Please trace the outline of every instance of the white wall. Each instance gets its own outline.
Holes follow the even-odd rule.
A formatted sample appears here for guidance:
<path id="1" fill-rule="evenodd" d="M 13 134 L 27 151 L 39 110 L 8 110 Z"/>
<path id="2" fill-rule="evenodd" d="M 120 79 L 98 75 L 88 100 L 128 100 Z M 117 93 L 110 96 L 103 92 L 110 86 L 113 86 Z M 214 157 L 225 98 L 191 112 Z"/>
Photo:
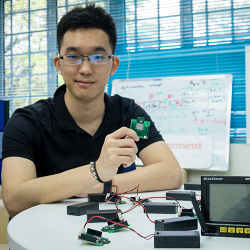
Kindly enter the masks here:
<path id="1" fill-rule="evenodd" d="M 231 175 L 246 176 L 246 175 L 250 176 L 250 145 L 248 144 L 231 144 L 230 147 L 229 166 L 229 170 L 226 172 L 205 171 L 187 170 L 187 175 L 188 181 L 193 182 L 200 182 L 200 176 L 203 175 Z"/>

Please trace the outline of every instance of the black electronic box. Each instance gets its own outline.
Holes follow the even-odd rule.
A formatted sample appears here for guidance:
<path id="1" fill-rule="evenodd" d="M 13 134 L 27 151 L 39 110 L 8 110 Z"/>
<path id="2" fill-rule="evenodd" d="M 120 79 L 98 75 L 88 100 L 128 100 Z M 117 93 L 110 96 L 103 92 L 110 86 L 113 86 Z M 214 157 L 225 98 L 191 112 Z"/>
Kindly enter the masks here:
<path id="1" fill-rule="evenodd" d="M 250 206 L 250 176 L 201 176 L 201 212 L 204 218 L 205 226 L 205 230 L 201 230 L 202 235 L 212 236 L 239 237 L 246 238 L 250 237 L 250 214 L 249 210 Z"/>

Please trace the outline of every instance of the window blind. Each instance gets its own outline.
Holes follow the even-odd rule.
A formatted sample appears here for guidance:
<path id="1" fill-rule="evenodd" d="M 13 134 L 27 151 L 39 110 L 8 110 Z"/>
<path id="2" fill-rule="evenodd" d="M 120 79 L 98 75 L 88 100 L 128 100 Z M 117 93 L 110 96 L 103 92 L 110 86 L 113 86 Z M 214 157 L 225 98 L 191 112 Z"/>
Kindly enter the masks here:
<path id="1" fill-rule="evenodd" d="M 1 84 L 1 89 L 3 89 L 5 98 L 10 100 L 10 113 L 12 113 L 16 108 L 24 106 L 46 97 L 48 96 L 48 87 L 49 85 L 47 80 L 48 68 L 48 63 L 47 34 L 49 34 L 48 29 L 49 26 L 47 20 L 47 1 L 21 0 L 5 0 L 3 4 L 4 28 L 4 33 L 1 34 L 4 36 L 4 80 Z"/>
<path id="2" fill-rule="evenodd" d="M 232 108 L 231 117 L 231 130 L 230 134 L 231 142 L 239 143 L 246 142 L 246 102 L 245 59 L 245 46 L 250 43 L 250 0 L 101 0 L 97 1 L 63 0 L 6 0 L 0 2 L 1 19 L 0 32 L 0 92 L 1 98 L 10 100 L 11 113 L 17 108 L 34 102 L 39 99 L 52 96 L 58 84 L 62 84 L 63 80 L 57 74 L 53 65 L 53 57 L 57 55 L 56 42 L 56 23 L 65 12 L 76 6 L 83 6 L 92 1 L 105 8 L 114 18 L 117 26 L 118 36 L 118 41 L 116 53 L 121 59 L 121 63 L 117 72 L 108 84 L 108 93 L 112 93 L 112 79 L 147 77 L 177 76 L 211 74 L 233 74 Z"/>
<path id="3" fill-rule="evenodd" d="M 112 8 L 110 13 L 114 16 L 119 28 L 119 36 L 116 54 L 121 58 L 121 63 L 119 68 L 113 79 L 162 77 L 175 76 L 201 75 L 214 74 L 233 74 L 233 84 L 230 138 L 231 143 L 246 143 L 246 104 L 245 57 L 245 46 L 250 43 L 250 2 L 245 0 L 173 0 L 169 1 L 163 0 L 127 0 L 125 1 L 118 1 L 121 7 Z M 111 93 L 112 87 L 112 80 L 108 84 L 108 92 Z"/>

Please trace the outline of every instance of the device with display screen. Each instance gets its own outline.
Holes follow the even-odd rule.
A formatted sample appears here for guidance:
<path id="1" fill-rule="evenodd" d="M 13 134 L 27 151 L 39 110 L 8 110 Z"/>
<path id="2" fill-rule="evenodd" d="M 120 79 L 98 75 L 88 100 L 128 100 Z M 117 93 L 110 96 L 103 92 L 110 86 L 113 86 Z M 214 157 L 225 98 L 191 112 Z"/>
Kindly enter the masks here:
<path id="1" fill-rule="evenodd" d="M 201 230 L 201 235 L 212 236 L 235 237 L 241 237 L 243 238 L 250 237 L 250 214 L 249 210 L 250 206 L 250 176 L 201 176 L 201 212 L 203 216 L 206 230 Z"/>

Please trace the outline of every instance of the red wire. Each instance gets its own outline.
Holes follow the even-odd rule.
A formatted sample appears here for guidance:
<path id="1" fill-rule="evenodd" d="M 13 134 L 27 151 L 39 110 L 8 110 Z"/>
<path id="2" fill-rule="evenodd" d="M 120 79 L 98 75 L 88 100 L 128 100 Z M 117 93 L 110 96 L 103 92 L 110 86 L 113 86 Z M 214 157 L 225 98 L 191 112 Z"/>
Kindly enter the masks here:
<path id="1" fill-rule="evenodd" d="M 182 209 L 185 208 L 181 206 L 178 200 L 176 200 L 176 198 L 168 196 L 161 197 L 157 197 L 151 196 L 153 197 L 147 197 L 138 201 L 135 200 L 134 202 L 138 203 L 137 204 L 131 207 L 131 208 L 121 214 L 124 214 L 131 211 L 136 207 L 139 205 L 142 207 L 146 215 L 146 216 L 150 222 L 155 223 L 155 221 L 151 220 L 148 215 L 144 206 L 142 203 L 144 200 L 156 198 L 163 198 L 175 200 L 180 208 Z M 105 217 L 99 216 L 93 216 L 85 223 L 83 228 L 85 229 L 86 225 L 92 220 L 95 218 L 100 218 L 108 222 L 122 226 L 132 231 L 138 235 L 146 240 L 148 240 L 154 237 L 154 234 L 149 234 L 151 235 L 144 236 L 132 228 L 128 227 L 127 225 L 121 224 L 121 223 L 106 219 Z M 114 186 L 116 189 L 115 193 L 112 195 L 106 200 L 104 201 L 106 202 L 110 201 L 112 198 L 118 195 L 120 195 L 119 191 L 118 193 L 119 187 L 116 185 L 112 185 L 111 190 Z M 130 200 L 131 202 L 131 198 L 124 196 L 119 196 L 115 203 L 117 211 L 118 212 L 119 212 L 118 203 L 122 198 L 125 198 Z M 125 194 L 131 192 L 136 189 L 136 194 L 138 197 L 139 187 L 139 183 L 137 186 L 123 193 Z"/>
<path id="2" fill-rule="evenodd" d="M 118 195 L 114 193 L 114 194 L 109 197 L 109 198 L 104 201 L 106 202 L 110 202 L 108 201 L 112 200 L 113 196 L 114 197 Z"/>
<path id="3" fill-rule="evenodd" d="M 123 192 L 123 194 L 125 194 L 131 192 L 136 189 L 138 191 L 136 191 L 138 195 L 139 185 L 138 183 L 135 187 L 127 191 Z M 115 193 L 117 195 L 122 194 L 118 192 L 119 188 L 117 185 L 113 185 L 111 186 L 116 188 Z"/>
<path id="4" fill-rule="evenodd" d="M 115 191 L 116 194 L 118 194 L 119 187 L 116 185 L 112 185 L 111 188 L 112 189 L 112 187 L 115 187 L 116 190 Z M 113 191 L 111 190 L 110 190 L 111 193 Z"/>
<path id="5" fill-rule="evenodd" d="M 141 202 L 148 199 L 161 198 L 166 198 L 165 196 L 163 197 L 159 196 L 161 197 L 155 196 L 157 197 L 154 196 L 150 196 L 152 197 L 147 197 L 143 199 L 140 200 L 140 202 Z M 137 205 L 135 205 L 135 206 L 124 212 L 122 213 L 126 213 L 134 209 Z M 174 198 L 173 198 L 177 203 L 180 208 L 182 208 L 181 204 L 177 201 L 179 200 L 177 200 Z M 173 197 L 169 197 L 167 198 L 172 198 Z"/>
<path id="6" fill-rule="evenodd" d="M 138 195 L 139 185 L 138 183 L 135 187 L 123 193 L 123 194 L 127 194 L 127 193 L 131 192 L 136 189 L 136 192 Z"/>
<path id="7" fill-rule="evenodd" d="M 142 207 L 146 216 L 150 222 L 155 223 L 155 221 L 151 220 L 143 204 L 142 203 L 144 200 L 156 198 L 165 198 L 165 195 L 164 197 L 160 196 L 161 197 L 156 196 L 156 197 L 154 196 L 150 196 L 152 197 L 147 197 L 143 199 L 142 199 L 139 201 L 134 201 L 134 202 L 138 203 L 127 210 L 127 211 L 121 213 L 123 214 L 127 213 L 131 211 L 136 207 L 139 205 Z M 117 212 L 119 212 L 118 203 L 122 198 L 125 198 L 130 200 L 131 202 L 131 198 L 124 196 L 119 196 L 119 197 L 116 201 L 115 205 L 116 205 Z M 173 197 L 166 196 L 168 197 L 166 198 L 170 198 L 173 199 L 177 202 L 179 207 L 182 208 L 183 208 L 177 200 Z M 110 198 L 105 201 L 107 202 L 109 201 L 115 196 L 117 195 L 115 194 L 110 197 Z M 137 187 L 139 186 L 138 184 Z"/>
<path id="8" fill-rule="evenodd" d="M 155 221 L 151 220 L 148 215 L 148 213 L 147 213 L 145 208 L 143 204 L 140 202 L 146 199 L 144 199 L 140 201 L 134 201 L 138 204 L 134 206 L 128 210 L 122 213 L 123 214 L 128 212 L 135 208 L 137 205 L 140 205 L 143 209 L 145 213 L 147 218 L 148 218 L 150 222 L 155 223 Z M 131 202 L 131 198 L 124 196 L 120 196 L 121 198 L 125 198 L 130 200 Z"/>
<path id="9" fill-rule="evenodd" d="M 124 224 L 110 220 L 105 218 L 106 217 L 98 216 L 93 216 L 85 223 L 83 228 L 85 229 L 86 225 L 92 220 L 95 218 L 100 218 L 108 222 L 112 222 L 111 223 L 119 225 L 125 227 L 135 233 L 139 236 L 145 239 L 146 240 L 147 240 L 151 239 L 154 235 L 155 234 L 146 235 L 148 236 L 143 236 L 143 235 L 139 233 L 135 230 Z"/>
<path id="10" fill-rule="evenodd" d="M 169 196 L 160 197 L 156 197 L 152 196 L 153 197 L 147 197 L 139 201 L 135 201 L 137 204 L 133 206 L 129 209 L 126 211 L 121 214 L 123 214 L 127 213 L 131 211 L 136 207 L 139 205 L 143 208 L 144 212 L 146 215 L 146 216 L 150 222 L 155 223 L 155 221 L 151 220 L 145 208 L 142 203 L 144 200 L 156 198 L 162 198 L 171 199 L 175 200 L 180 208 L 182 209 L 185 208 L 181 206 L 178 200 L 176 200 L 176 198 Z M 119 196 L 115 203 L 116 209 L 118 213 L 119 211 L 118 202 L 123 198 L 129 199 L 131 202 L 131 198 L 129 198 L 125 196 Z M 120 194 L 115 193 L 106 200 L 105 201 L 105 202 L 109 202 L 112 198 Z M 135 189 L 137 189 L 137 193 L 138 195 L 139 183 L 137 186 L 132 189 L 125 192 L 126 193 L 133 191 Z M 118 190 L 118 186 L 114 185 L 112 185 L 116 187 L 116 191 Z"/>
<path id="11" fill-rule="evenodd" d="M 106 202 L 110 202 L 108 201 L 112 200 L 113 197 L 120 195 L 120 193 L 118 193 L 118 191 L 119 187 L 117 185 L 113 185 L 111 186 L 116 188 L 116 189 L 115 193 L 109 197 L 109 198 L 104 201 Z M 136 185 L 137 186 L 123 193 L 125 194 L 131 192 L 135 189 L 137 190 L 137 194 L 138 196 L 139 185 L 140 184 Z M 121 200 L 121 196 L 120 198 L 119 196 L 115 203 L 117 211 L 119 210 L 118 206 L 118 202 Z"/>

